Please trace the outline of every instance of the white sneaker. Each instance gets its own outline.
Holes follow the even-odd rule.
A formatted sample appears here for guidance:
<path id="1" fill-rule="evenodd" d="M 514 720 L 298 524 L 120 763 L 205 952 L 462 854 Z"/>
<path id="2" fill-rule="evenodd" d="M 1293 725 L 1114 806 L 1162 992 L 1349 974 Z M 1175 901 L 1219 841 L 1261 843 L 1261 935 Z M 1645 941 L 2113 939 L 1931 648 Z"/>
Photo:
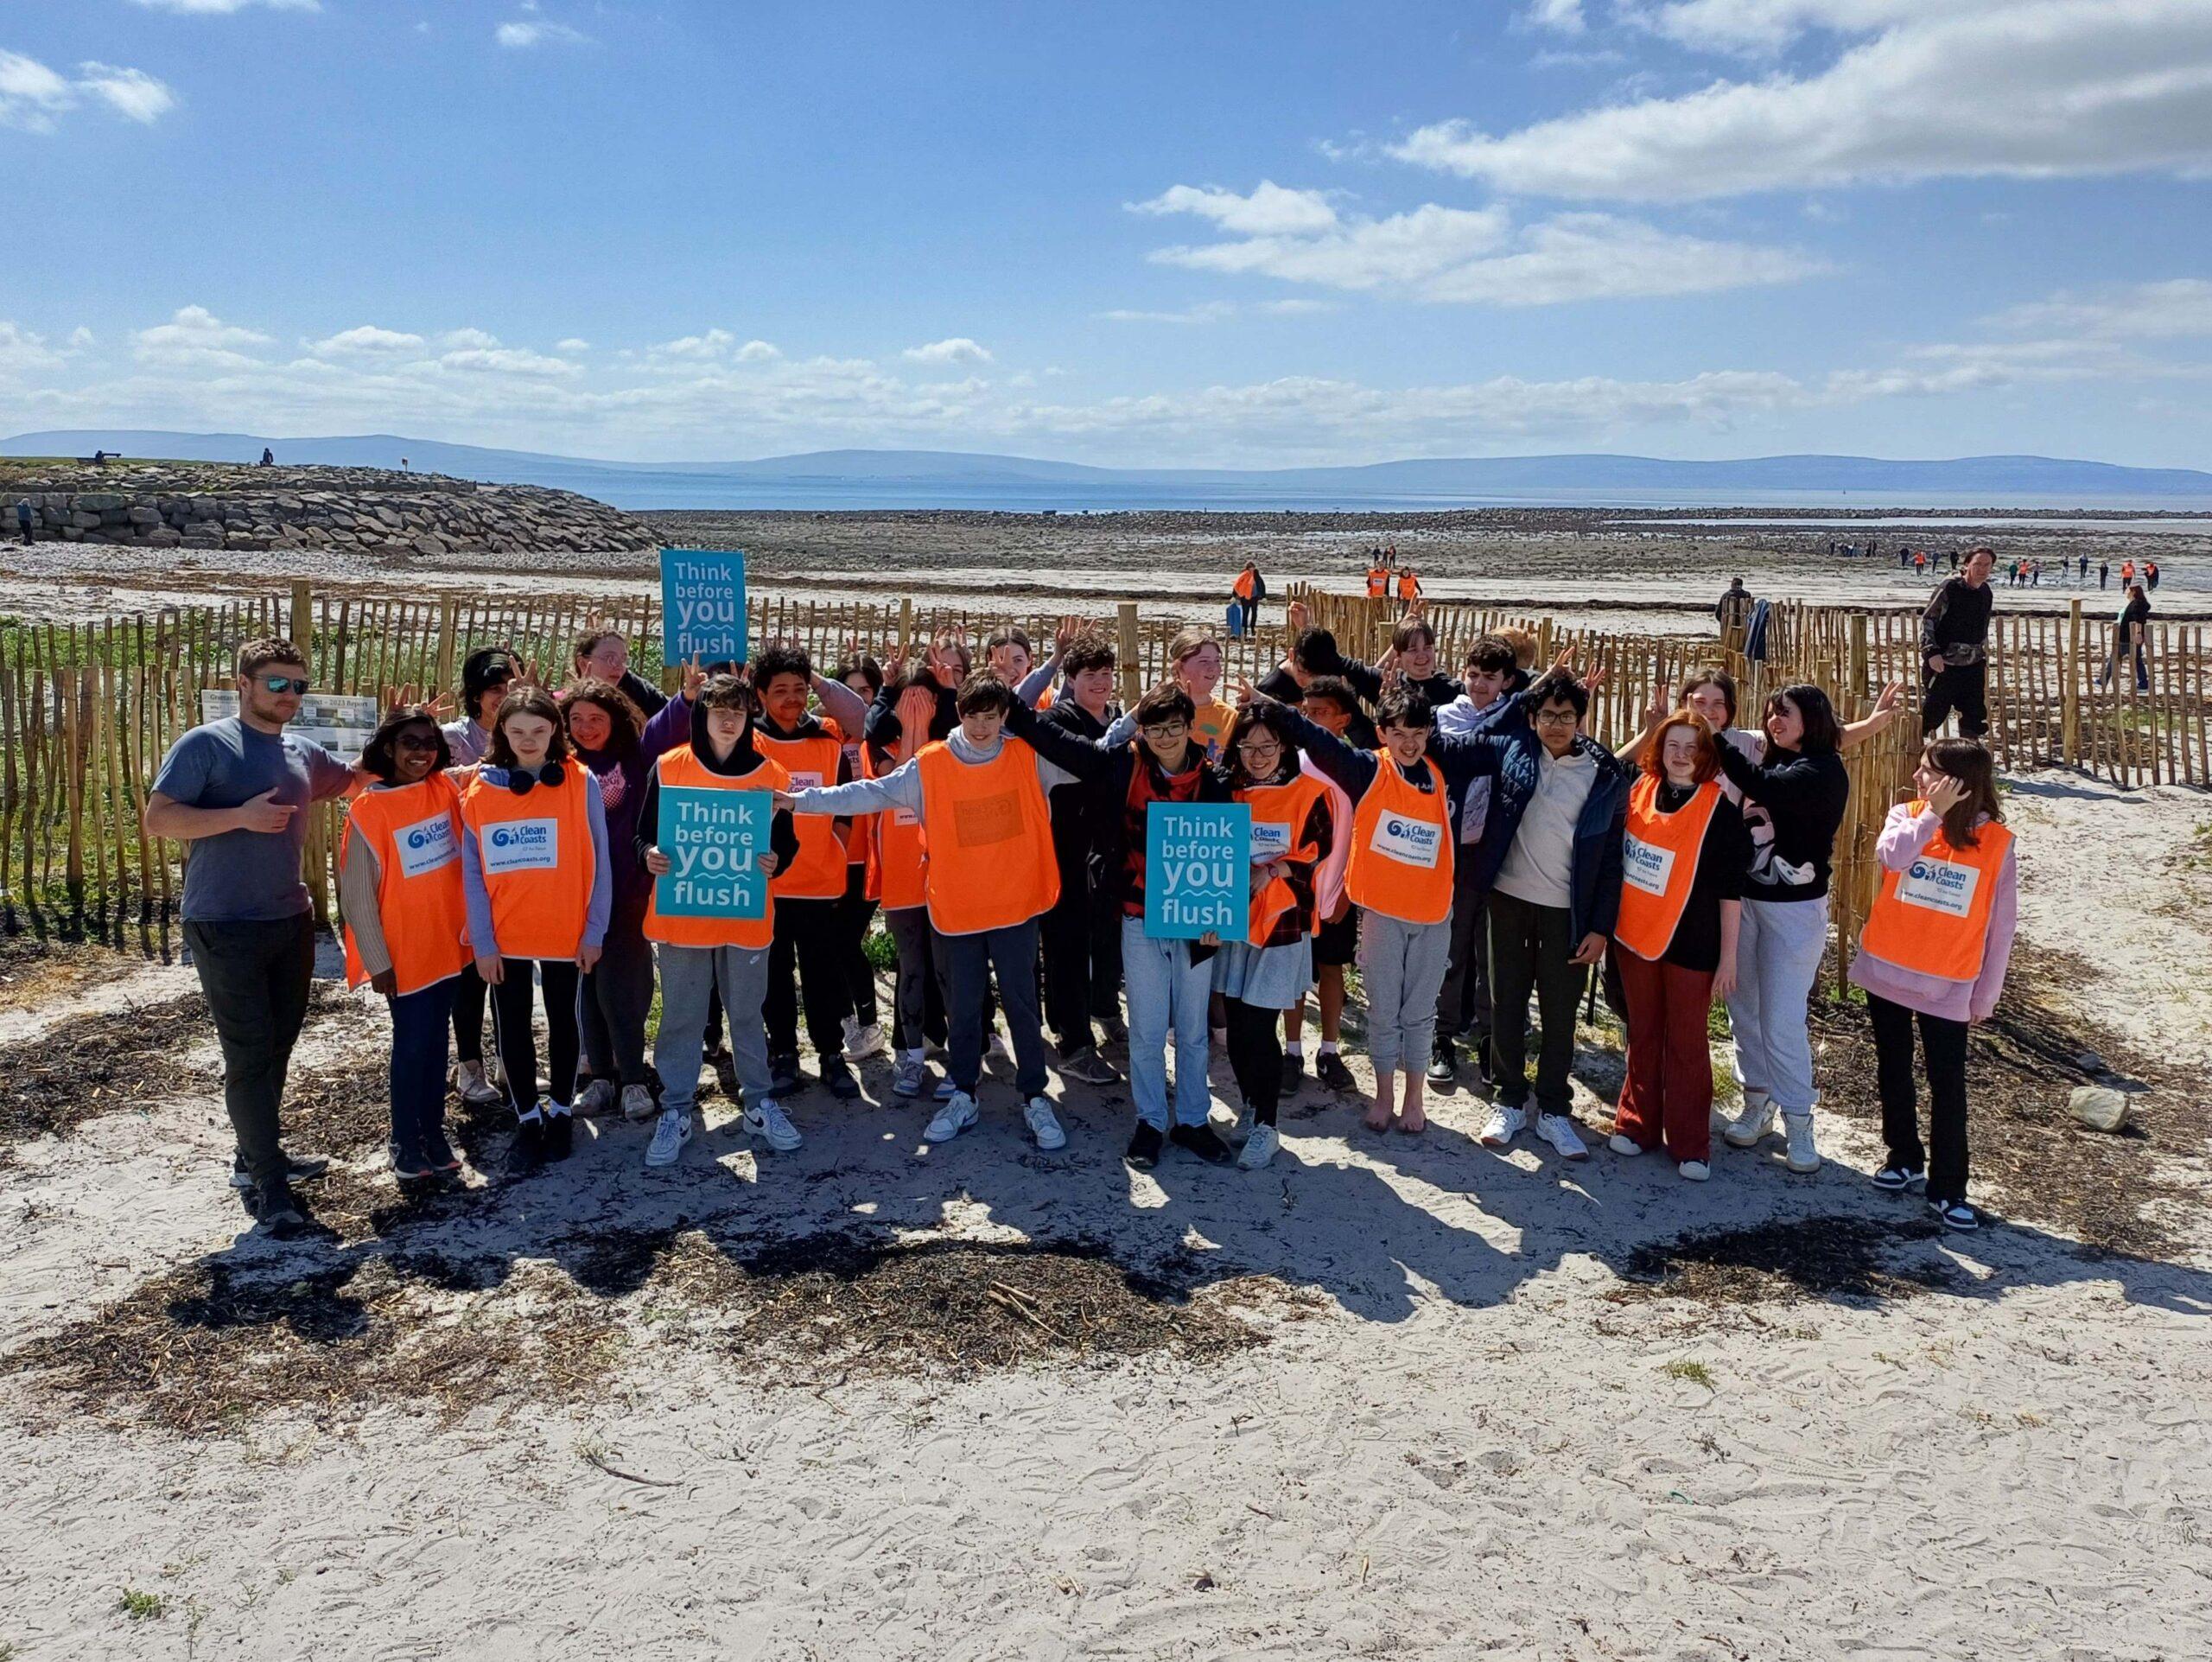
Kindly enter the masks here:
<path id="1" fill-rule="evenodd" d="M 1700 1161 L 1690 1160 L 1678 1163 L 1678 1175 L 1685 1180 L 1694 1182 L 1702 1182 L 1708 1180 L 1710 1174 L 1707 1163 Z"/>
<path id="2" fill-rule="evenodd" d="M 742 1114 L 742 1123 L 746 1132 L 766 1141 L 771 1149 L 781 1152 L 793 1151 L 802 1146 L 803 1139 L 779 1102 L 765 1097 L 758 1105 L 748 1105 Z"/>
<path id="3" fill-rule="evenodd" d="M 642 1121 L 652 1116 L 657 1109 L 650 1086 L 643 1083 L 634 1083 L 623 1087 L 620 1095 L 621 1111 L 629 1121 Z"/>
<path id="4" fill-rule="evenodd" d="M 1626 1157 L 1638 1156 L 1644 1152 L 1643 1146 L 1622 1133 L 1615 1132 L 1609 1138 L 1607 1146 L 1614 1154 Z"/>
<path id="5" fill-rule="evenodd" d="M 503 1101 L 501 1092 L 488 1080 L 484 1063 L 480 1061 L 462 1061 L 456 1064 L 453 1074 L 453 1080 L 461 1102 L 467 1105 L 479 1107 L 494 1105 Z"/>
<path id="6" fill-rule="evenodd" d="M 613 1081 L 594 1078 L 579 1096 L 575 1105 L 575 1111 L 582 1115 L 603 1114 L 613 1109 L 617 1100 L 616 1088 Z"/>
<path id="7" fill-rule="evenodd" d="M 1786 1139 L 1785 1165 L 1793 1173 L 1808 1174 L 1818 1170 L 1822 1162 L 1815 1146 L 1813 1113 L 1808 1110 L 1783 1112 Z"/>
<path id="8" fill-rule="evenodd" d="M 1761 1097 L 1747 1098 L 1745 1107 L 1724 1130 L 1725 1139 L 1732 1146 L 1746 1149 L 1753 1147 L 1776 1129 L 1778 1111 L 1769 1099 Z"/>
<path id="9" fill-rule="evenodd" d="M 1494 1149 L 1505 1148 L 1526 1127 L 1526 1111 L 1520 1107 L 1502 1105 L 1494 1108 L 1478 1139 L 1482 1145 Z"/>
<path id="10" fill-rule="evenodd" d="M 693 1116 L 685 1111 L 668 1110 L 662 1112 L 645 1158 L 647 1168 L 665 1167 L 676 1163 L 693 1132 Z"/>
<path id="11" fill-rule="evenodd" d="M 1041 1095 L 1030 1098 L 1024 1110 L 1025 1120 L 1040 1150 L 1052 1151 L 1064 1148 L 1067 1141 L 1066 1136 L 1058 1119 L 1052 1103 Z"/>
<path id="12" fill-rule="evenodd" d="M 1238 1155 L 1236 1163 L 1241 1169 L 1252 1170 L 1264 1168 L 1270 1163 L 1280 1146 L 1280 1137 L 1277 1128 L 1272 1124 L 1260 1124 L 1255 1125 Z"/>
<path id="13" fill-rule="evenodd" d="M 1564 1158 L 1570 1161 L 1587 1160 L 1589 1151 L 1577 1133 L 1573 1121 L 1567 1116 L 1539 1111 L 1535 1129 L 1539 1138 L 1550 1145 Z"/>
<path id="14" fill-rule="evenodd" d="M 978 1113 L 976 1099 L 968 1093 L 957 1092 L 931 1120 L 923 1133 L 924 1143 L 933 1144 L 949 1142 L 977 1122 Z"/>
<path id="15" fill-rule="evenodd" d="M 842 1053 L 847 1060 L 858 1061 L 881 1053 L 887 1048 L 880 1023 L 861 1024 L 854 1016 L 845 1019 Z"/>

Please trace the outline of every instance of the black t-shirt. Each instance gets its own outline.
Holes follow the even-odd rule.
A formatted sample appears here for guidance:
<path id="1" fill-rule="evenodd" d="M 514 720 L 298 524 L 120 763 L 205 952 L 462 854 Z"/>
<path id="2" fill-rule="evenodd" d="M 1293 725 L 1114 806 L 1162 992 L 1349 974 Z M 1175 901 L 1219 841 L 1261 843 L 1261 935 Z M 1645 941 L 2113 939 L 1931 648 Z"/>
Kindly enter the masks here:
<path id="1" fill-rule="evenodd" d="M 1993 594 L 1988 583 L 1972 585 L 1961 576 L 1944 580 L 1923 614 L 1922 636 L 1923 651 L 1930 653 L 1953 644 L 1980 646 L 1986 644 L 1993 607 Z"/>
<path id="2" fill-rule="evenodd" d="M 1851 781 L 1840 757 L 1834 753 L 1810 755 L 1769 748 L 1767 761 L 1754 763 L 1725 742 L 1718 748 L 1722 770 L 1745 796 L 1744 824 L 1752 848 L 1745 899 L 1767 901 L 1808 900 L 1826 896 L 1830 883 L 1834 844 L 1847 807 Z"/>
<path id="3" fill-rule="evenodd" d="M 1720 901 L 1742 899 L 1750 850 L 1739 808 L 1724 795 L 1716 806 L 1700 847 L 1695 875 L 1681 916 L 1662 962 L 1695 972 L 1710 972 L 1718 967 L 1720 941 Z M 1677 812 L 1694 797 L 1696 787 L 1679 787 L 1662 781 L 1658 788 L 1657 805 L 1662 812 Z"/>

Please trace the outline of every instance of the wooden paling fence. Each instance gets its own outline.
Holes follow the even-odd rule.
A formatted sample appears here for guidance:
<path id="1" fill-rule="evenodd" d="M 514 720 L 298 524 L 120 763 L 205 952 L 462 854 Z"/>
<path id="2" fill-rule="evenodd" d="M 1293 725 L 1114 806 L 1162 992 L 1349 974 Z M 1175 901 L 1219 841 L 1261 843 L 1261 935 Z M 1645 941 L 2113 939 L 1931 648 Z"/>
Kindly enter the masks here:
<path id="1" fill-rule="evenodd" d="M 70 625 L 0 621 L 0 931 L 96 938 L 167 953 L 181 878 L 176 845 L 144 840 L 138 828 L 147 789 L 168 745 L 199 720 L 201 690 L 231 686 L 237 646 L 257 634 L 288 634 L 305 648 L 318 690 L 387 698 L 402 688 L 453 692 L 467 653 L 493 644 L 512 649 L 557 680 L 587 627 L 622 633 L 641 673 L 671 678 L 660 659 L 658 595 L 604 598 L 323 593 L 303 583 L 221 606 L 175 608 Z M 2146 689 L 2129 672 L 2099 687 L 2111 626 L 2080 616 L 1998 619 L 1990 673 L 1993 744 L 2007 768 L 2068 761 L 2126 784 L 2211 781 L 2203 640 L 2197 626 L 2155 626 L 2145 646 Z M 1827 688 L 1847 718 L 1863 713 L 1888 680 L 1918 689 L 1916 616 L 1788 604 L 1774 608 L 1764 660 L 1746 661 L 1740 640 L 1606 631 L 1541 614 L 1440 603 L 1427 609 L 1448 668 L 1478 634 L 1510 625 L 1528 629 L 1543 661 L 1572 646 L 1584 667 L 1607 671 L 1592 708 L 1592 734 L 1617 744 L 1637 729 L 1656 685 L 1674 685 L 1694 665 L 1719 660 L 1738 676 L 1747 726 L 1769 688 L 1803 679 Z M 1045 653 L 1059 619 L 943 606 L 753 599 L 751 638 L 795 640 L 825 670 L 855 649 L 891 665 L 906 645 L 950 629 L 975 642 L 1001 623 L 1020 623 Z M 1851 753 L 1853 803 L 1837 853 L 1838 968 L 1873 893 L 1872 844 L 1886 808 L 1911 773 L 1916 726 L 1900 721 L 1878 742 Z M 1116 640 L 1126 700 L 1165 675 L 1176 626 L 1125 603 L 1092 622 Z M 1372 659 L 1387 647 L 1395 605 L 1298 587 L 1291 592 L 1350 653 Z M 1243 640 L 1223 640 L 1225 692 L 1280 663 L 1287 640 L 1279 618 Z M 327 806 L 313 817 L 304 869 L 321 917 L 327 919 L 340 809 Z"/>

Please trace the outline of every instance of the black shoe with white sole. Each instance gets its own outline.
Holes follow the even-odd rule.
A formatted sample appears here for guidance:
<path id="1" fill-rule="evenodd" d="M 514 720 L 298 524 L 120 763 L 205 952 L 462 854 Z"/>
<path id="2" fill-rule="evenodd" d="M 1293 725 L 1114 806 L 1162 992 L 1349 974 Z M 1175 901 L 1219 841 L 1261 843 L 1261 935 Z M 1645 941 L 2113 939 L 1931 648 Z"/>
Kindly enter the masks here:
<path id="1" fill-rule="evenodd" d="M 1170 1130 L 1168 1136 L 1170 1142 L 1210 1163 L 1219 1164 L 1226 1163 L 1233 1158 L 1232 1151 L 1209 1124 L 1187 1125 L 1178 1124 Z"/>
<path id="2" fill-rule="evenodd" d="M 1136 1169 L 1149 1170 L 1157 1166 L 1165 1142 L 1163 1132 L 1147 1123 L 1140 1121 L 1134 1131 L 1124 1156 L 1125 1162 Z"/>
<path id="3" fill-rule="evenodd" d="M 1456 1082 L 1458 1062 L 1457 1053 L 1453 1040 L 1439 1034 L 1433 1041 L 1432 1054 L 1425 1076 L 1428 1085 L 1440 1088 L 1448 1088 Z"/>
<path id="4" fill-rule="evenodd" d="M 1358 1084 L 1336 1051 L 1322 1052 L 1316 1061 L 1316 1075 L 1332 1090 L 1341 1092 L 1357 1092 Z"/>
<path id="5" fill-rule="evenodd" d="M 1931 1197 L 1929 1205 L 1946 1227 L 1956 1232 L 1965 1232 L 1977 1230 L 1981 1226 L 1979 1215 L 1974 1208 L 1963 1200 L 1946 1200 Z"/>
<path id="6" fill-rule="evenodd" d="M 296 1185 L 313 1181 L 326 1175 L 330 1165 L 329 1158 L 321 1156 L 294 1157 L 287 1156 L 286 1181 L 289 1184 Z M 232 1188 L 244 1192 L 252 1189 L 252 1182 L 242 1153 L 236 1153 L 229 1181 Z"/>
<path id="7" fill-rule="evenodd" d="M 293 1239 L 311 1227 L 311 1218 L 305 1206 L 293 1196 L 287 1182 L 280 1177 L 249 1191 L 249 1207 L 261 1231 L 278 1240 Z"/>
<path id="8" fill-rule="evenodd" d="M 1870 1180 L 1875 1188 L 1888 1192 L 1906 1192 L 1925 1186 L 1925 1171 L 1921 1168 L 1900 1165 L 1885 1166 Z"/>

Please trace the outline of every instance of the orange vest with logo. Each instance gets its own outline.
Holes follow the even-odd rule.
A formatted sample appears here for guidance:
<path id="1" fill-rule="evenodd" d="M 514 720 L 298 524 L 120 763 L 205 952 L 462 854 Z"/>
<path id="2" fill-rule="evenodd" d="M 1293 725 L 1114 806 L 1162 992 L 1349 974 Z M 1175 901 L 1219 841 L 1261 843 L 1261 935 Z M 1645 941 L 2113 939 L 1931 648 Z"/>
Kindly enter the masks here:
<path id="1" fill-rule="evenodd" d="M 887 910 L 906 909 L 926 904 L 926 857 L 921 819 L 904 808 L 891 808 L 876 814 L 876 829 L 870 845 L 869 893 Z M 863 746 L 861 761 L 862 777 L 877 778 L 880 774 L 868 747 Z"/>
<path id="2" fill-rule="evenodd" d="M 1319 859 L 1322 850 L 1302 837 L 1314 805 L 1326 798 L 1325 782 L 1301 772 L 1283 783 L 1244 787 L 1234 792 L 1234 799 L 1249 806 L 1251 812 L 1251 850 L 1255 864 L 1261 856 L 1309 862 Z M 1275 878 L 1249 903 L 1248 939 L 1255 945 L 1264 941 L 1281 915 L 1295 899 L 1287 883 Z M 1306 921 L 1308 933 L 1318 928 L 1319 918 L 1309 914 Z"/>
<path id="3" fill-rule="evenodd" d="M 1234 593 L 1240 599 L 1250 599 L 1255 586 L 1254 575 L 1249 570 L 1240 572 L 1234 583 Z"/>
<path id="4" fill-rule="evenodd" d="M 644 920 L 643 933 L 647 939 L 676 946 L 706 948 L 733 946 L 753 950 L 770 946 L 773 934 L 774 886 L 772 879 L 767 907 L 760 919 L 662 916 L 658 905 L 658 882 Z M 654 766 L 661 788 L 789 790 L 789 777 L 776 761 L 764 757 L 759 766 L 741 777 L 716 774 L 708 767 L 688 745 L 660 755 Z"/>
<path id="5" fill-rule="evenodd" d="M 378 915 L 400 997 L 418 991 L 458 974 L 472 956 L 467 939 L 467 907 L 460 850 L 459 792 L 445 774 L 436 772 L 416 785 L 366 792 L 354 799 L 349 808 L 346 839 L 361 838 L 375 857 L 378 869 Z M 344 934 L 348 985 L 358 988 L 370 979 L 357 947 L 351 920 L 346 920 Z"/>
<path id="6" fill-rule="evenodd" d="M 480 869 L 490 902 L 499 954 L 513 959 L 573 959 L 582 941 L 595 875 L 595 851 L 591 834 L 587 799 L 588 769 L 572 758 L 562 763 L 563 780 L 559 786 L 537 785 L 522 796 L 477 777 L 464 793 L 460 808 L 466 833 L 475 839 Z"/>
<path id="7" fill-rule="evenodd" d="M 848 866 L 862 865 L 870 872 L 864 892 L 869 899 L 876 898 L 873 887 L 874 856 L 873 848 L 880 816 L 874 813 L 852 816 L 843 838 Z M 849 777 L 856 779 L 867 776 L 862 755 L 864 745 L 848 742 L 841 748 Z"/>
<path id="8" fill-rule="evenodd" d="M 1707 831 L 1723 793 L 1718 780 L 1705 780 L 1681 807 L 1669 813 L 1658 809 L 1659 779 L 1646 773 L 1638 778 L 1630 791 L 1624 845 L 1624 879 L 1615 939 L 1644 960 L 1659 960 L 1671 944 L 1692 890 Z"/>
<path id="9" fill-rule="evenodd" d="M 1058 899 L 1059 880 L 1045 793 L 1038 778 L 1034 750 L 1019 739 L 1006 737 L 996 757 L 982 765 L 963 762 L 943 741 L 929 744 L 917 757 L 923 785 L 927 903 L 933 927 L 946 934 L 971 934 L 1022 923 L 1048 910 Z"/>
<path id="10" fill-rule="evenodd" d="M 1389 576 L 1386 569 L 1371 567 L 1367 573 L 1367 595 L 1370 598 L 1388 598 Z"/>
<path id="11" fill-rule="evenodd" d="M 1996 886 L 2012 840 L 2012 832 L 1993 820 L 1976 827 L 1974 845 L 1954 849 L 1940 829 L 1904 870 L 1885 870 L 1860 936 L 1859 950 L 1905 971 L 1955 982 L 1977 980 L 1985 956 Z M 1908 805 L 1916 817 L 1927 808 L 1923 799 Z"/>
<path id="12" fill-rule="evenodd" d="M 1404 780 L 1387 749 L 1376 750 L 1377 774 L 1356 808 L 1345 888 L 1354 903 L 1400 921 L 1420 926 L 1439 923 L 1449 916 L 1452 901 L 1454 849 L 1448 823 L 1449 805 L 1441 769 L 1424 756 L 1433 788 L 1425 794 Z"/>
<path id="13" fill-rule="evenodd" d="M 1410 572 L 1402 572 L 1398 577 L 1397 587 L 1398 596 L 1401 600 L 1410 601 L 1418 596 L 1418 582 L 1414 575 Z"/>
<path id="14" fill-rule="evenodd" d="M 779 871 L 771 885 L 774 896 L 784 899 L 820 899 L 842 896 L 847 881 L 847 851 L 832 817 L 811 814 L 794 816 L 800 846 L 789 868 Z M 825 720 L 819 733 L 800 739 L 776 739 L 755 727 L 753 745 L 766 758 L 781 764 L 790 777 L 791 791 L 836 785 L 843 743 L 841 730 Z"/>

